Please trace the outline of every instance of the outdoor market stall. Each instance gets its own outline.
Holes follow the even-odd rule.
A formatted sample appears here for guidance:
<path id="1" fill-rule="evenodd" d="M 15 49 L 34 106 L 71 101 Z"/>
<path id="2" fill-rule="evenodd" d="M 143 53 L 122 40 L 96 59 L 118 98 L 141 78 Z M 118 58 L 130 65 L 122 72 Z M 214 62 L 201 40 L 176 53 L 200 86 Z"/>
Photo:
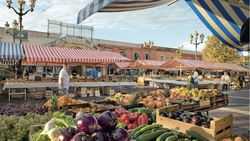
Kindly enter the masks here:
<path id="1" fill-rule="evenodd" d="M 186 70 L 194 70 L 199 69 L 209 71 L 226 71 L 243 72 L 249 72 L 249 70 L 241 66 L 236 64 L 226 63 L 218 63 L 203 61 L 199 60 L 195 60 L 179 59 L 174 59 L 176 60 L 172 60 L 168 61 L 161 66 L 163 68 L 161 69 L 166 69 L 166 70 L 170 69 L 181 70 L 185 71 Z"/>
<path id="2" fill-rule="evenodd" d="M 38 92 L 39 90 L 44 91 L 48 88 L 53 89 L 58 87 L 57 82 L 57 78 L 53 77 L 56 75 L 52 75 L 52 77 L 48 77 L 48 74 L 46 74 L 44 79 L 44 66 L 46 69 L 45 73 L 47 73 L 48 67 L 54 66 L 60 69 L 60 65 L 64 64 L 68 64 L 70 67 L 79 65 L 77 66 L 83 67 L 79 74 L 73 74 L 76 76 L 72 76 L 72 87 L 75 91 L 79 88 L 93 87 L 97 88 L 102 87 L 110 87 L 123 86 L 122 82 L 109 82 L 111 83 L 105 82 L 100 82 L 96 83 L 92 82 L 88 83 L 83 81 L 97 81 L 96 78 L 100 78 L 101 75 L 105 81 L 107 65 L 117 62 L 126 61 L 130 60 L 124 57 L 119 54 L 111 52 L 94 50 L 81 49 L 69 48 L 51 47 L 47 47 L 35 44 L 23 44 L 23 50 L 25 58 L 23 58 L 22 62 L 26 71 L 30 66 L 35 67 L 31 74 L 27 72 L 28 78 L 20 80 L 8 80 L 4 85 L 4 89 L 8 89 L 9 95 L 9 101 L 12 95 L 25 95 L 26 100 L 27 90 L 33 89 L 33 92 Z M 87 66 L 100 67 L 99 72 L 95 69 L 94 73 L 87 68 Z M 89 80 L 85 75 L 89 73 L 95 79 Z M 124 84 L 127 85 L 134 86 L 134 84 L 125 82 Z M 78 73 L 71 70 L 71 74 Z M 18 92 L 15 91 L 19 88 Z M 20 50 L 22 51 L 22 47 Z"/>
<path id="3" fill-rule="evenodd" d="M 23 82 L 8 82 L 4 83 L 3 89 L 6 90 L 8 90 L 9 100 L 10 102 L 12 94 L 13 95 L 17 95 L 17 94 L 21 95 L 21 94 L 25 96 L 25 101 L 27 97 L 27 90 L 32 89 L 44 88 L 45 90 L 49 89 L 53 89 L 57 90 L 58 86 L 58 83 L 56 82 L 31 82 L 33 81 L 27 82 L 29 81 Z M 133 86 L 131 87 L 136 86 L 136 84 L 135 82 L 74 82 L 70 83 L 70 85 L 71 88 L 91 88 L 110 87 L 116 87 Z M 47 92 L 43 92 L 43 96 L 44 95 L 47 93 L 53 93 L 53 91 L 45 91 Z M 22 91 L 16 92 L 15 90 L 18 89 L 22 89 Z M 97 96 L 99 96 L 98 95 L 94 95 Z M 85 94 L 87 97 L 86 93 Z M 100 92 L 99 94 L 100 97 Z"/>

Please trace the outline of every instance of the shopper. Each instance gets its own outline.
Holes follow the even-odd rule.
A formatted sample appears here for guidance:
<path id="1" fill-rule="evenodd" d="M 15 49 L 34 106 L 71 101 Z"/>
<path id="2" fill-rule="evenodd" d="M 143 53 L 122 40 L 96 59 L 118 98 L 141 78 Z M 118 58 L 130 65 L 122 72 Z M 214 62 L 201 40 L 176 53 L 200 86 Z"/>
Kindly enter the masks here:
<path id="1" fill-rule="evenodd" d="M 63 92 L 64 95 L 68 95 L 69 87 L 70 83 L 70 79 L 69 75 L 67 71 L 68 68 L 66 64 L 64 64 L 62 69 L 60 70 L 58 82 L 59 84 L 59 89 L 62 93 Z"/>
<path id="2" fill-rule="evenodd" d="M 239 84 L 240 84 L 240 88 L 243 88 L 244 87 L 244 83 L 245 79 L 244 75 L 240 74 L 238 78 Z"/>
<path id="3" fill-rule="evenodd" d="M 223 74 L 221 78 L 222 84 L 222 90 L 228 90 L 229 89 L 231 80 L 230 77 L 227 72 L 224 72 L 224 76 Z"/>
<path id="4" fill-rule="evenodd" d="M 198 88 L 199 74 L 197 70 L 196 69 L 193 73 L 192 77 L 194 85 L 194 88 Z"/>

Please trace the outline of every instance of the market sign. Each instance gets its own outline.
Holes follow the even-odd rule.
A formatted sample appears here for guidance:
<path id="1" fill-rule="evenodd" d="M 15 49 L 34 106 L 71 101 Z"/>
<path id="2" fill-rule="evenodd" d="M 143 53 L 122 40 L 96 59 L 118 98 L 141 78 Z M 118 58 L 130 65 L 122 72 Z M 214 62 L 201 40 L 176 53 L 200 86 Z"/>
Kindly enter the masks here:
<path id="1" fill-rule="evenodd" d="M 16 34 L 16 38 L 24 40 L 27 40 L 28 38 L 28 32 L 26 31 L 18 31 Z"/>

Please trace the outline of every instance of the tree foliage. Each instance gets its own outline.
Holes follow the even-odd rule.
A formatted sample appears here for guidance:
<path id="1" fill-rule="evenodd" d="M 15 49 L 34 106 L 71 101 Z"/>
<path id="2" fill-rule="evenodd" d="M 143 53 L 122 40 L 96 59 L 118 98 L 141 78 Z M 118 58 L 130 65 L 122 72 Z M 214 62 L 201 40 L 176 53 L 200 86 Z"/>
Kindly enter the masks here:
<path id="1" fill-rule="evenodd" d="M 202 58 L 207 61 L 212 62 L 218 62 L 222 63 L 231 62 L 238 63 L 240 59 L 240 55 L 239 54 L 235 49 L 231 48 L 217 39 L 215 36 L 209 36 L 207 41 L 206 42 L 205 47 L 202 51 Z"/>

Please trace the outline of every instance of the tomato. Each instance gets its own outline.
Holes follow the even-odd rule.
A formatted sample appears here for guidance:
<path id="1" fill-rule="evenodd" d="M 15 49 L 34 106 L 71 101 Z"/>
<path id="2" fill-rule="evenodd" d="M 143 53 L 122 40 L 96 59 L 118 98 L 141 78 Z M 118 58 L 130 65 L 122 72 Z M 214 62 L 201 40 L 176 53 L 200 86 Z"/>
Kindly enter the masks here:
<path id="1" fill-rule="evenodd" d="M 120 117 L 122 121 L 128 120 L 129 118 L 130 117 L 126 114 L 122 114 Z"/>
<path id="2" fill-rule="evenodd" d="M 137 120 L 137 123 L 140 125 L 144 124 L 148 124 L 148 122 L 149 120 L 147 115 L 145 114 L 143 114 L 139 116 Z"/>

